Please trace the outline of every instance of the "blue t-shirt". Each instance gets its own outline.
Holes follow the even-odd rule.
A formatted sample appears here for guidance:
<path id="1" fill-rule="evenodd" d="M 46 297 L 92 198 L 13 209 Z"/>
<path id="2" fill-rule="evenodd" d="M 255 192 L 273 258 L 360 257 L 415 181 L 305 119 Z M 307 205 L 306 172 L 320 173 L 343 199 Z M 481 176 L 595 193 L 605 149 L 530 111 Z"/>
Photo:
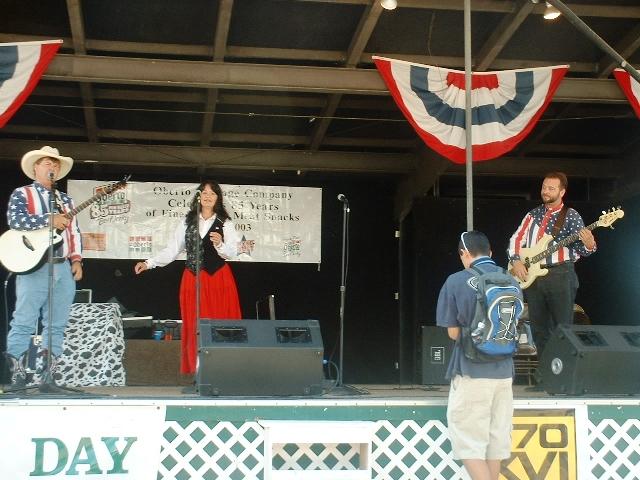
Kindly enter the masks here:
<path id="1" fill-rule="evenodd" d="M 473 318 L 476 304 L 476 293 L 477 289 L 471 280 L 475 275 L 466 268 L 449 276 L 441 289 L 437 303 L 436 324 L 441 327 L 459 327 L 468 326 Z M 513 377 L 514 373 L 513 358 L 509 358 L 486 363 L 475 363 L 465 357 L 460 340 L 456 340 L 446 374 L 446 379 L 451 379 L 457 375 L 468 376 L 472 378 L 487 378 L 496 379 Z M 476 259 L 470 264 L 484 272 L 499 271 L 500 269 L 491 258 L 482 256 Z M 513 285 L 518 285 L 515 279 Z"/>

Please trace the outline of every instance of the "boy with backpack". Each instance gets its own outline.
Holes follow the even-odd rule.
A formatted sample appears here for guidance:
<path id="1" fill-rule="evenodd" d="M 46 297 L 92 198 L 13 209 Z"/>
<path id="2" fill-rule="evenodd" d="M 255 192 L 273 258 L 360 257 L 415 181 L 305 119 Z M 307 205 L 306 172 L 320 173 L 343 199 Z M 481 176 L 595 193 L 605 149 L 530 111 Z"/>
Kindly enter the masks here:
<path id="1" fill-rule="evenodd" d="M 461 233 L 458 250 L 464 269 L 449 276 L 438 295 L 436 325 L 447 328 L 449 335 L 455 342 L 446 376 L 451 381 L 447 412 L 448 429 L 454 458 L 462 461 L 472 480 L 499 480 L 500 461 L 510 457 L 513 404 L 512 382 L 514 374 L 512 354 L 517 346 L 516 324 L 522 311 L 522 292 L 517 281 L 491 260 L 491 247 L 486 235 L 477 230 Z"/>

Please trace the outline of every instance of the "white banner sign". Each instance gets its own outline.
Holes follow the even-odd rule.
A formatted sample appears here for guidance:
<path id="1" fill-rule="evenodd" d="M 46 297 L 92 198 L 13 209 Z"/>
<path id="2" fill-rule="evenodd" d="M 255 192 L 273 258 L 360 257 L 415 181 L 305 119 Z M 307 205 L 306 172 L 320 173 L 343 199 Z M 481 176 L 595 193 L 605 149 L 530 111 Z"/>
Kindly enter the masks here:
<path id="1" fill-rule="evenodd" d="M 0 464 L 0 479 L 22 479 L 40 477 L 55 479 L 68 479 L 87 478 L 121 480 L 127 479 L 144 480 L 156 480 L 164 425 L 165 408 L 156 406 L 106 406 L 97 410 L 92 406 L 37 406 L 3 405 L 0 409 L 0 424 L 4 433 L 0 442 L 3 460 Z"/>
<path id="2" fill-rule="evenodd" d="M 198 184 L 148 182 L 142 183 L 130 182 L 123 188 L 104 196 L 81 211 L 78 216 L 83 242 L 83 257 L 92 258 L 144 259 L 154 255 L 165 247 L 172 238 L 177 224 L 182 221 L 188 211 Z M 241 238 L 237 260 L 262 262 L 321 263 L 321 208 L 322 190 L 318 188 L 299 187 L 246 185 L 221 185 L 224 197 L 224 204 Z M 77 206 L 104 190 L 111 183 L 107 182 L 68 180 L 68 191 Z"/>

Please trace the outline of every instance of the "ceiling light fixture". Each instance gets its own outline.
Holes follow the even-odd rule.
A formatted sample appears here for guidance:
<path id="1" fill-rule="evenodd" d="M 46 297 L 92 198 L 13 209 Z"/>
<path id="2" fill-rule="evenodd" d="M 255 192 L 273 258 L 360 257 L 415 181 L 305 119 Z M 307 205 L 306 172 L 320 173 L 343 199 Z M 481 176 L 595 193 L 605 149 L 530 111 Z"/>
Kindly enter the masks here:
<path id="1" fill-rule="evenodd" d="M 546 3 L 546 7 L 545 11 L 543 15 L 544 19 L 548 20 L 552 20 L 558 18 L 561 14 L 561 13 L 556 7 L 552 5 L 548 2 L 544 2 Z"/>
<path id="2" fill-rule="evenodd" d="M 380 4 L 384 9 L 388 10 L 392 10 L 396 9 L 397 5 L 397 0 L 381 0 Z"/>

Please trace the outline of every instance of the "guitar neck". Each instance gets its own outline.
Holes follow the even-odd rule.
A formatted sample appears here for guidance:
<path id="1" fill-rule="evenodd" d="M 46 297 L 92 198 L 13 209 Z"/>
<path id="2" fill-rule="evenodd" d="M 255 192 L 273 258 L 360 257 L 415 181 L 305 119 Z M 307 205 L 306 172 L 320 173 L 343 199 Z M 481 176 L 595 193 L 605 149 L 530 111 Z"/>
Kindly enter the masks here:
<path id="1" fill-rule="evenodd" d="M 547 249 L 531 258 L 531 263 L 538 263 L 539 261 L 552 254 L 556 251 L 576 241 L 579 237 L 579 231 L 573 234 L 552 245 Z M 592 230 L 598 227 L 598 221 L 584 227 L 589 230 Z"/>
<path id="2" fill-rule="evenodd" d="M 76 207 L 65 213 L 65 215 L 70 219 L 89 206 L 98 200 L 113 192 L 126 184 L 128 177 L 127 179 L 112 185 L 108 187 L 102 192 L 96 194 L 87 200 L 83 202 Z"/>
<path id="3" fill-rule="evenodd" d="M 103 197 L 107 193 L 101 193 L 95 195 L 74 208 L 66 212 L 66 216 L 70 219 L 89 206 L 96 201 Z"/>

